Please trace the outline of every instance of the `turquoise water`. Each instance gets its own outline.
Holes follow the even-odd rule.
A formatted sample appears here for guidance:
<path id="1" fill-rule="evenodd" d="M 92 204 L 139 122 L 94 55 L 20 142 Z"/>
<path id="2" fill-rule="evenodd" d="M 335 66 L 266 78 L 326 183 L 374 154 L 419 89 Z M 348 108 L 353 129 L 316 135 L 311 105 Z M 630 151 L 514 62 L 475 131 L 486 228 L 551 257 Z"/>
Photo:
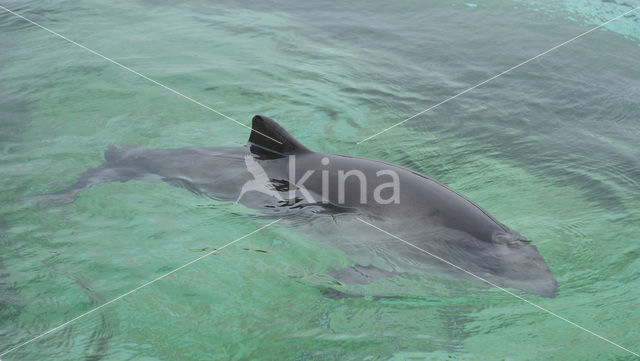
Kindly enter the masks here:
<path id="1" fill-rule="evenodd" d="M 557 278 L 560 290 L 556 299 L 523 296 L 631 350 L 640 352 L 640 186 L 640 106 L 640 13 L 633 13 L 365 143 L 358 141 L 640 4 L 590 1 L 498 1 L 469 3 L 465 1 L 324 3 L 272 2 L 268 3 L 191 1 L 181 5 L 161 1 L 71 2 L 10 2 L 1 4 L 247 124 L 259 112 L 277 120 L 310 149 L 380 159 L 423 172 L 461 192 L 534 242 Z M 135 144 L 150 148 L 244 145 L 249 131 L 19 19 L 0 10 L 0 353 L 268 223 L 241 206 L 210 200 L 170 186 L 137 181 L 102 184 L 85 191 L 71 204 L 56 207 L 34 200 L 20 201 L 26 196 L 57 191 L 73 183 L 82 172 L 103 162 L 103 151 L 111 145 Z M 1 360 L 512 360 L 623 360 L 634 356 L 496 289 L 472 287 L 470 292 L 437 288 L 428 275 L 410 275 L 381 280 L 354 290 L 367 297 L 332 299 L 322 293 L 336 283 L 325 273 L 351 262 L 340 250 L 323 247 L 294 230 L 277 224 L 4 356 Z"/>

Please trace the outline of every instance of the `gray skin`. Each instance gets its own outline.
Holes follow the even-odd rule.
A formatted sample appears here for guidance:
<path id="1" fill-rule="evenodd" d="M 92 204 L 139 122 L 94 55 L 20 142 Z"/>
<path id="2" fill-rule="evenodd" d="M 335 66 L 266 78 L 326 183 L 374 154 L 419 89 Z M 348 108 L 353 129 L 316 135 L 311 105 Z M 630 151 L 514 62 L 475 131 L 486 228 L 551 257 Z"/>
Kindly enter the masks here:
<path id="1" fill-rule="evenodd" d="M 433 179 L 403 167 L 370 159 L 314 152 L 303 146 L 274 121 L 264 116 L 256 116 L 253 120 L 253 129 L 247 147 L 233 147 L 162 149 L 145 149 L 137 147 L 111 148 L 105 152 L 105 163 L 82 174 L 78 182 L 65 190 L 45 195 L 51 202 L 59 204 L 72 202 L 78 192 L 98 183 L 138 179 L 163 181 L 201 195 L 224 201 L 237 201 L 244 183 L 257 177 L 248 171 L 247 155 L 266 172 L 268 181 L 264 188 L 277 192 L 280 197 L 253 189 L 243 194 L 238 203 L 262 212 L 265 216 L 283 218 L 284 222 L 327 245 L 342 250 L 355 262 L 356 266 L 330 272 L 332 276 L 343 282 L 360 284 L 404 273 L 451 275 L 455 277 L 517 289 L 544 297 L 556 297 L 557 282 L 536 247 L 519 234 L 503 225 L 470 200 Z M 391 176 L 376 173 L 385 170 L 398 174 L 398 203 L 382 204 L 374 200 L 374 189 L 391 181 Z M 366 187 L 354 176 L 344 179 L 344 200 L 339 199 L 340 171 L 346 172 L 354 169 L 365 175 Z M 412 247 L 362 222 L 358 218 L 374 225 L 410 243 Z M 392 192 L 390 188 L 381 193 L 383 199 L 390 199 Z M 295 179 L 290 179 L 289 166 L 295 163 Z M 305 199 L 302 189 L 306 190 L 315 201 Z M 303 182 L 298 181 L 309 171 L 314 172 Z M 366 195 L 366 201 L 362 202 L 362 187 Z"/>

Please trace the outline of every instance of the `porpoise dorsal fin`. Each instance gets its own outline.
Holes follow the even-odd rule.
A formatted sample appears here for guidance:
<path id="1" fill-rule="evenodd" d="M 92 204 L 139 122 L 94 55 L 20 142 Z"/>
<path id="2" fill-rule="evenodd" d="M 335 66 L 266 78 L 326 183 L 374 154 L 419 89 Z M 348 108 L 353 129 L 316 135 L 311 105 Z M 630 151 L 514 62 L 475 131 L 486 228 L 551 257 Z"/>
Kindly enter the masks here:
<path id="1" fill-rule="evenodd" d="M 252 130 L 249 140 L 249 144 L 254 152 L 254 146 L 282 155 L 286 155 L 301 152 L 308 152 L 309 150 L 292 136 L 281 126 L 277 122 L 272 119 L 262 115 L 255 115 L 252 120 Z"/>

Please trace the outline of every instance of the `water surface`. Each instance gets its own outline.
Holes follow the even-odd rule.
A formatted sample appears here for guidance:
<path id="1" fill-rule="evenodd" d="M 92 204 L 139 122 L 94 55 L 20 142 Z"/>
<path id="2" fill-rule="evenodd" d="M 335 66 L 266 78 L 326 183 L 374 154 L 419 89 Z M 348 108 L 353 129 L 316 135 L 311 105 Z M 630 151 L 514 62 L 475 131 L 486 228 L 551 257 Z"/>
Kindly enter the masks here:
<path id="1" fill-rule="evenodd" d="M 245 123 L 258 112 L 276 119 L 309 149 L 381 159 L 427 174 L 468 196 L 509 226 L 532 239 L 558 279 L 560 290 L 556 299 L 525 297 L 636 352 L 640 349 L 640 206 L 640 104 L 640 14 L 634 13 L 358 146 L 356 142 L 640 4 L 605 1 L 467 1 L 315 3 L 276 1 L 262 3 L 190 1 L 177 6 L 173 2 L 135 0 L 111 2 L 11 1 L 3 5 Z M 103 151 L 110 145 L 135 144 L 151 148 L 194 146 L 243 146 L 249 131 L 5 12 L 0 14 L 0 350 L 8 349 L 266 224 L 254 212 L 237 205 L 206 199 L 168 185 L 137 182 L 102 184 L 84 192 L 71 204 L 55 207 L 35 201 L 19 202 L 22 197 L 60 190 L 75 182 L 78 174 L 103 162 Z M 296 230 L 276 225 L 3 357 L 7 360 L 428 360 L 445 359 L 576 360 L 633 359 L 632 355 L 493 288 L 441 284 L 428 276 L 401 276 L 350 289 L 364 298 L 332 299 L 322 293 L 336 284 L 326 272 L 353 263 L 340 251 L 317 244 Z"/>

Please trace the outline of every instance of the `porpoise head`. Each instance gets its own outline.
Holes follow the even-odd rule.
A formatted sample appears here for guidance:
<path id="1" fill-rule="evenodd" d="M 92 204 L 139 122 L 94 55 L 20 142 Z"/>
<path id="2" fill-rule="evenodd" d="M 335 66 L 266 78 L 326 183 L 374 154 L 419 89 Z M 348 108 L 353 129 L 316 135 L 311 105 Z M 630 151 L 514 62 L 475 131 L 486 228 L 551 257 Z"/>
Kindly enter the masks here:
<path id="1" fill-rule="evenodd" d="M 468 276 L 475 275 L 469 279 L 476 281 L 484 280 L 492 285 L 504 288 L 513 288 L 535 295 L 553 298 L 558 294 L 558 285 L 548 265 L 538 251 L 535 245 L 518 233 L 497 222 L 492 224 L 486 222 L 483 227 L 477 227 L 473 229 L 463 229 L 449 225 L 437 227 L 422 228 L 420 235 L 410 236 L 417 246 L 442 259 L 438 263 L 423 257 L 425 268 L 434 263 L 447 273 L 451 271 L 462 276 Z M 458 272 L 462 270 L 467 272 Z"/>
<path id="2" fill-rule="evenodd" d="M 533 294 L 545 297 L 555 297 L 558 292 L 558 285 L 549 267 L 534 245 L 525 237 L 498 221 L 487 212 L 474 203 L 461 196 L 456 204 L 456 198 L 453 196 L 447 199 L 448 207 L 440 218 L 431 217 L 430 221 L 440 225 L 442 233 L 435 238 L 441 238 L 438 246 L 438 250 L 445 260 L 450 258 L 451 262 L 479 277 L 483 278 L 498 286 L 506 288 L 515 288 Z"/>
<path id="3" fill-rule="evenodd" d="M 529 293 L 545 297 L 555 297 L 558 292 L 558 285 L 549 267 L 538 251 L 536 246 L 517 232 L 508 229 L 505 231 L 498 231 L 494 233 L 490 241 L 492 245 L 491 249 L 496 257 L 492 259 L 496 262 L 492 278 L 501 286 L 513 287 Z"/>

